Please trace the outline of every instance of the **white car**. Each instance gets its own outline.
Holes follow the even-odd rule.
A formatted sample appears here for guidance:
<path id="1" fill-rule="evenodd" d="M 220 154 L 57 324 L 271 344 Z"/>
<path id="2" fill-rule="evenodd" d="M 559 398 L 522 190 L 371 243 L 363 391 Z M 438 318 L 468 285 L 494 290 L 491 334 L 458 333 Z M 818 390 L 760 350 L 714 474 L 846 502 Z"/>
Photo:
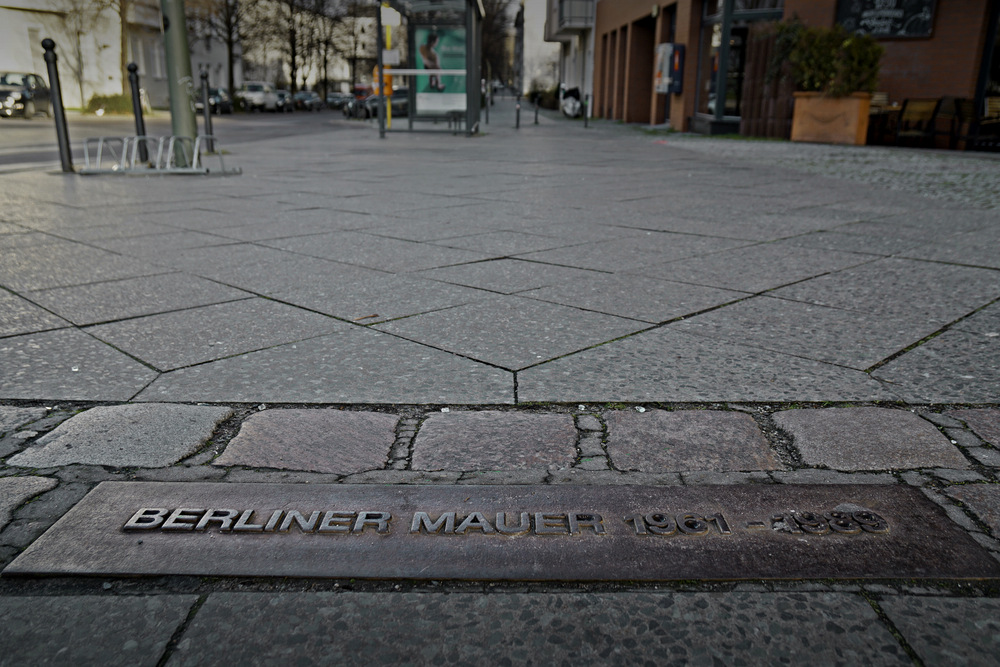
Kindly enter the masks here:
<path id="1" fill-rule="evenodd" d="M 276 111 L 278 104 L 278 97 L 274 86 L 270 83 L 254 81 L 246 81 L 240 91 L 240 96 L 244 99 L 247 109 L 253 111 Z"/>

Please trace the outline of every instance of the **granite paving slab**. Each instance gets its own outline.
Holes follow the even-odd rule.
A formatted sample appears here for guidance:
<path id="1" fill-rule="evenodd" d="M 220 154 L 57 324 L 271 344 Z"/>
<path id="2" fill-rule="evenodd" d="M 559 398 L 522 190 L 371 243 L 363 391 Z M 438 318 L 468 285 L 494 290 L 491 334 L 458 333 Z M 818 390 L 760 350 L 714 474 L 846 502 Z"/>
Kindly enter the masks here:
<path id="1" fill-rule="evenodd" d="M 966 484 L 947 487 L 948 495 L 958 500 L 971 509 L 980 520 L 989 527 L 994 536 L 1000 536 L 1000 485 L 992 484 Z"/>
<path id="2" fill-rule="evenodd" d="M 390 414 L 333 410 L 276 409 L 256 413 L 243 422 L 239 432 L 213 464 L 217 466 L 240 466 L 310 471 L 345 475 L 384 467 L 394 440 L 398 417 Z"/>
<path id="3" fill-rule="evenodd" d="M 592 271 L 513 259 L 498 259 L 489 261 L 478 262 L 420 272 L 418 276 L 443 282 L 482 289 L 504 294 L 509 294 L 545 286 L 573 282 L 600 274 Z"/>
<path id="4" fill-rule="evenodd" d="M 0 406 L 0 437 L 13 432 L 20 427 L 40 419 L 46 415 L 48 411 L 44 408 Z"/>
<path id="5" fill-rule="evenodd" d="M 1000 338 L 957 330 L 949 330 L 873 371 L 872 376 L 884 381 L 891 390 L 904 400 L 911 403 L 996 403 L 1000 384 Z"/>
<path id="6" fill-rule="evenodd" d="M 65 320 L 19 296 L 0 288 L 0 337 L 22 334 L 65 327 L 69 325 Z"/>
<path id="7" fill-rule="evenodd" d="M 948 238 L 946 242 L 929 244 L 904 252 L 907 257 L 959 264 L 969 266 L 987 267 L 1000 270 L 1000 258 L 994 250 L 1000 242 L 1000 230 L 995 227 L 989 228 L 957 235 Z"/>
<path id="8" fill-rule="evenodd" d="M 34 468 L 42 468 L 68 465 L 76 463 L 117 467 L 161 467 L 171 465 L 200 448 L 211 436 L 218 424 L 232 415 L 232 409 L 220 407 L 149 403 L 95 407 L 78 414 L 39 439 L 30 447 L 7 460 L 7 465 Z"/>
<path id="9" fill-rule="evenodd" d="M 951 328 L 981 334 L 990 338 L 1000 337 L 1000 303 L 995 302 L 975 312 L 969 316 L 955 323 Z"/>
<path id="10" fill-rule="evenodd" d="M 653 323 L 658 323 L 688 315 L 747 297 L 745 293 L 673 282 L 629 274 L 599 274 L 583 279 L 519 293 L 520 296 Z"/>
<path id="11" fill-rule="evenodd" d="M 248 298 L 250 294 L 201 278 L 181 273 L 164 273 L 158 275 L 37 291 L 26 293 L 33 301 L 58 314 L 77 325 L 84 325 L 142 316 Z"/>
<path id="12" fill-rule="evenodd" d="M 883 598 L 878 604 L 926 665 L 989 665 L 995 663 L 1000 647 L 1000 601 L 993 599 L 900 596 Z"/>
<path id="13" fill-rule="evenodd" d="M 157 374 L 154 370 L 79 330 L 64 329 L 54 331 L 0 339 L 0 356 L 4 361 L 0 374 L 0 398 L 17 399 L 37 399 L 113 401 L 128 400 L 153 380 Z"/>
<path id="14" fill-rule="evenodd" d="M 524 470 L 554 466 L 570 467 L 576 457 L 576 431 L 572 415 L 564 414 L 534 414 L 482 411 L 478 412 L 456 412 L 432 414 L 422 423 L 413 445 L 412 469 L 417 470 L 456 470 L 463 471 Z"/>
<path id="15" fill-rule="evenodd" d="M 647 472 L 696 471 L 701 470 L 736 471 L 774 470 L 784 468 L 751 416 L 746 413 L 692 410 L 670 411 L 650 410 L 643 413 L 622 410 L 603 413 L 608 428 L 607 450 L 614 469 Z"/>
<path id="16" fill-rule="evenodd" d="M 98 281 L 151 275 L 164 272 L 162 268 L 149 262 L 126 257 L 107 251 L 74 243 L 70 244 L 53 244 L 8 250 L 0 250 L 0 286 L 19 292 L 89 283 Z"/>
<path id="17" fill-rule="evenodd" d="M 177 232 L 176 228 L 155 222 L 130 218 L 126 223 L 118 220 L 109 215 L 101 224 L 59 224 L 51 226 L 35 226 L 45 230 L 60 240 L 72 240 L 91 244 L 102 239 L 119 239 Z"/>
<path id="18" fill-rule="evenodd" d="M 629 334 L 647 327 L 645 323 L 514 296 L 494 296 L 485 300 L 374 326 L 380 330 L 503 368 L 514 370 L 525 367 Z"/>
<path id="19" fill-rule="evenodd" d="M 22 227 L 20 232 L 14 233 L 0 234 L 0 249 L 5 250 L 11 250 L 49 244 L 60 244 L 65 243 L 65 240 L 51 234 L 32 231 Z"/>
<path id="20" fill-rule="evenodd" d="M 322 315 L 265 299 L 254 298 L 141 317 L 87 328 L 88 333 L 162 370 L 170 370 L 322 335 L 347 326 L 343 323 Z"/>
<path id="21" fill-rule="evenodd" d="M 259 241 L 364 228 L 373 224 L 372 216 L 333 210 L 324 207 L 312 209 L 298 209 L 279 213 L 272 220 L 262 221 L 245 221 L 239 225 L 212 228 L 211 233 L 218 236 L 243 241 Z"/>
<path id="22" fill-rule="evenodd" d="M 746 213 L 730 218 L 707 220 L 703 218 L 689 216 L 687 210 L 679 209 L 668 215 L 657 215 L 655 211 L 651 214 L 635 218 L 626 219 L 621 223 L 628 226 L 689 234 L 707 234 L 718 237 L 743 241 L 745 245 L 748 241 L 772 241 L 816 231 L 837 228 L 845 224 L 843 220 L 832 220 L 828 217 L 811 211 L 803 212 L 792 211 L 773 213 L 769 212 L 757 213 Z"/>
<path id="23" fill-rule="evenodd" d="M 241 243 L 233 242 L 229 244 L 195 248 L 165 250 L 160 253 L 155 261 L 162 266 L 209 278 L 213 278 L 231 269 L 242 267 L 270 266 L 283 263 L 293 264 L 300 260 L 301 256 L 279 250 L 250 243 Z"/>
<path id="24" fill-rule="evenodd" d="M 56 487 L 59 480 L 44 477 L 30 476 L 23 477 L 8 477 L 0 478 L 0 531 L 11 521 L 13 511 L 31 498 Z"/>
<path id="25" fill-rule="evenodd" d="M 934 425 L 909 411 L 870 407 L 817 409 L 782 410 L 774 415 L 775 423 L 793 436 L 793 443 L 806 464 L 850 471 L 941 467 L 963 469 L 970 467 L 969 462 Z"/>
<path id="26" fill-rule="evenodd" d="M 231 266 L 224 266 L 213 269 L 208 268 L 199 270 L 200 274 L 224 284 L 281 300 L 282 295 L 308 289 L 317 290 L 329 289 L 333 286 L 352 283 L 365 284 L 370 280 L 386 277 L 391 274 L 361 267 L 284 252 L 280 252 L 278 256 L 271 256 L 264 259 Z"/>
<path id="27" fill-rule="evenodd" d="M 479 216 L 470 212 L 468 216 L 462 216 L 457 219 L 431 219 L 421 220 L 406 216 L 399 218 L 392 216 L 379 217 L 377 224 L 366 229 L 370 234 L 391 238 L 419 242 L 430 242 L 448 239 L 455 239 L 466 236 L 497 231 L 497 225 L 502 225 L 505 216 L 501 216 L 499 221 L 484 220 Z"/>
<path id="28" fill-rule="evenodd" d="M 393 272 L 409 272 L 482 260 L 489 256 L 484 253 L 388 238 L 360 232 L 339 232 L 333 233 L 268 241 L 264 242 L 268 246 L 304 255 Z"/>
<path id="29" fill-rule="evenodd" d="M 994 409 L 964 409 L 946 412 L 946 415 L 962 420 L 981 438 L 996 448 L 1000 448 L 1000 410 Z"/>
<path id="30" fill-rule="evenodd" d="M 937 325 L 898 321 L 893 318 L 762 296 L 758 296 L 726 307 L 698 315 L 671 325 L 686 333 L 713 338 L 732 344 L 744 344 L 862 370 L 867 369 L 937 330 Z"/>
<path id="31" fill-rule="evenodd" d="M 123 238 L 111 238 L 95 240 L 90 243 L 101 248 L 128 256 L 155 260 L 164 252 L 187 249 L 201 248 L 233 243 L 232 239 L 216 235 L 207 234 L 190 230 L 178 231 L 171 229 L 170 233 L 142 236 L 134 236 Z"/>
<path id="32" fill-rule="evenodd" d="M 499 230 L 444 239 L 433 241 L 437 245 L 480 252 L 488 255 L 504 257 L 513 255 L 517 255 L 566 246 L 577 245 L 582 243 L 571 238 L 558 238 L 551 236 L 508 230 Z"/>
<path id="33" fill-rule="evenodd" d="M 512 373 L 376 331 L 369 328 L 349 327 L 328 335 L 166 373 L 137 396 L 137 400 L 148 401 L 264 402 L 315 403 L 418 403 L 506 404 L 514 401 Z"/>
<path id="34" fill-rule="evenodd" d="M 601 242 L 524 254 L 523 259 L 580 268 L 612 272 L 622 271 L 679 259 L 702 256 L 745 245 L 745 242 L 706 236 L 645 231 L 639 231 L 627 236 Z"/>
<path id="35" fill-rule="evenodd" d="M 268 295 L 291 304 L 361 324 L 372 324 L 465 304 L 490 297 L 489 293 L 480 290 L 419 278 L 409 274 L 379 275 L 354 278 L 345 276 L 343 280 L 311 281 L 306 280 L 269 291 Z"/>
<path id="36" fill-rule="evenodd" d="M 883 234 L 855 232 L 852 227 L 842 227 L 832 231 L 820 231 L 804 234 L 788 240 L 789 244 L 801 247 L 807 247 L 853 253 L 879 255 L 884 257 L 901 254 L 923 245 L 928 242 L 910 238 L 900 238 L 889 233 Z"/>
<path id="37" fill-rule="evenodd" d="M 309 663 L 355 665 L 386 664 L 769 664 L 788 663 L 906 665 L 911 661 L 868 604 L 858 596 L 834 593 L 583 593 L 544 592 L 491 594 L 457 593 L 445 596 L 416 593 L 282 593 L 217 593 L 210 596 L 183 636 L 168 664 L 180 666 L 211 665 L 220 662 L 284 662 L 290 653 L 310 656 Z M 244 636 L 244 642 L 226 641 L 233 636 Z M 795 641 L 777 641 L 777 637 L 795 637 Z M 247 626 L 257 630 L 242 635 Z"/>
<path id="38" fill-rule="evenodd" d="M 916 319 L 947 323 L 966 315 L 1000 296 L 1000 273 L 988 270 L 895 258 L 886 258 L 775 290 L 772 296 L 881 315 L 902 316 L 907 315 Z"/>
<path id="39" fill-rule="evenodd" d="M 752 292 L 760 292 L 871 261 L 871 256 L 798 247 L 785 242 L 775 242 L 722 251 L 710 255 L 647 266 L 634 271 L 642 275 L 715 287 Z"/>
<path id="40" fill-rule="evenodd" d="M 180 628 L 198 597 L 194 595 L 80 596 L 0 596 L 0 616 L 5 620 L 0 626 L 0 644 L 4 647 L 0 665 L 63 665 L 156 666 L 174 633 Z"/>
<path id="41" fill-rule="evenodd" d="M 862 372 L 751 347 L 730 344 L 683 333 L 666 326 L 545 363 L 518 373 L 518 396 L 520 401 L 628 402 L 647 401 L 711 402 L 722 401 L 850 401 L 893 400 L 895 396 Z"/>

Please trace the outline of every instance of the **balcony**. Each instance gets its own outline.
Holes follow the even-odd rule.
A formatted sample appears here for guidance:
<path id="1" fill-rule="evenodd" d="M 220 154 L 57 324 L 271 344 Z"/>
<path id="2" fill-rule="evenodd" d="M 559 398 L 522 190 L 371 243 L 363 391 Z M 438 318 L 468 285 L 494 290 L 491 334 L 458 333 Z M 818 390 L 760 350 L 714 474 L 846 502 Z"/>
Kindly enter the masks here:
<path id="1" fill-rule="evenodd" d="M 592 29 L 594 24 L 595 0 L 558 0 L 558 31 L 560 35 L 568 36 Z"/>

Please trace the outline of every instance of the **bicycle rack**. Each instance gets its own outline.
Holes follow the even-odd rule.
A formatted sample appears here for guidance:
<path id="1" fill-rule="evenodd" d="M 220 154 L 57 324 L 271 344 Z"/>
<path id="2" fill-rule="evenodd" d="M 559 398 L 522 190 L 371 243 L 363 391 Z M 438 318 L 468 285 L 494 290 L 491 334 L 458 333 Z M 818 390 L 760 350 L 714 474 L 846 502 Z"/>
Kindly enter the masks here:
<path id="1" fill-rule="evenodd" d="M 202 174 L 237 175 L 243 173 L 240 168 L 226 169 L 222 153 L 218 150 L 219 142 L 213 135 L 198 135 L 193 141 L 189 136 L 174 136 L 165 137 L 135 136 L 121 137 L 99 137 L 86 139 L 84 143 L 85 167 L 78 172 L 85 175 L 111 174 L 132 175 L 177 174 Z M 216 170 L 210 170 L 203 162 L 208 157 L 218 158 L 220 167 Z M 140 147 L 144 147 L 149 160 L 144 163 L 140 158 Z M 215 147 L 215 152 L 202 151 L 205 146 Z"/>

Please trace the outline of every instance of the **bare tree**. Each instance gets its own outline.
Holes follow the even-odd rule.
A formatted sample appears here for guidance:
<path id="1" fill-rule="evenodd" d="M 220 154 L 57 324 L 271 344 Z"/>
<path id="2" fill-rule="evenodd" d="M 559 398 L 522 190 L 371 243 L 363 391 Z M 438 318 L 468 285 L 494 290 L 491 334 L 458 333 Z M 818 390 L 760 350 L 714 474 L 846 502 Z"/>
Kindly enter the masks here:
<path id="1" fill-rule="evenodd" d="M 220 40 L 225 44 L 227 56 L 227 86 L 231 95 L 235 89 L 235 71 L 234 66 L 237 48 L 241 43 L 241 27 L 247 17 L 247 3 L 239 0 L 187 0 L 189 29 L 194 28 L 196 32 L 205 33 Z"/>
<path id="2" fill-rule="evenodd" d="M 110 10 L 115 8 L 119 0 L 66 0 L 66 7 L 68 11 L 64 14 L 64 22 L 73 38 L 74 58 L 68 64 L 76 80 L 79 92 L 81 106 L 85 108 L 87 104 L 85 93 L 85 72 L 84 37 L 98 32 L 103 23 L 110 19 Z"/>
<path id="3" fill-rule="evenodd" d="M 369 0 L 347 0 L 341 19 L 336 27 L 334 38 L 334 43 L 337 51 L 345 57 L 350 64 L 352 85 L 358 83 L 358 68 L 369 64 L 373 65 L 376 59 L 375 50 L 374 15 L 377 5 Z"/>
<path id="4" fill-rule="evenodd" d="M 492 72 L 494 76 L 506 75 L 508 67 L 508 36 L 513 26 L 513 18 L 510 12 L 515 0 L 482 0 L 485 13 L 482 24 L 482 58 L 483 70 Z"/>

